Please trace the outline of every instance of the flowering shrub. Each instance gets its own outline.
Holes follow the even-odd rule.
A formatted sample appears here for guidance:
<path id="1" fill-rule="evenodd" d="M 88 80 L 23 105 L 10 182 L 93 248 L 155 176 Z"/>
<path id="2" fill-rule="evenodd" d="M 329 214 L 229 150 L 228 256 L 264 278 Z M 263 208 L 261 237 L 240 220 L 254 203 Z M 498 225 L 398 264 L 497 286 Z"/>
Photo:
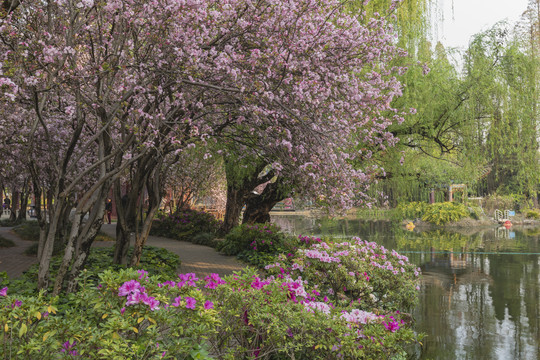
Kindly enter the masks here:
<path id="1" fill-rule="evenodd" d="M 47 300 L 42 293 L 35 297 L 22 297 L 12 296 L 6 287 L 0 293 L 0 316 L 1 334 L 0 358 L 9 358 L 9 353 L 22 358 L 43 359 L 75 358 L 98 359 L 176 359 L 179 354 L 186 359 L 190 353 L 203 352 L 204 339 L 213 332 L 218 323 L 217 314 L 212 302 L 195 284 L 197 280 L 191 273 L 188 280 L 159 282 L 157 277 L 149 276 L 145 271 L 128 269 L 117 272 L 107 271 L 101 274 L 99 284 L 86 283 L 81 290 L 65 299 L 66 305 L 54 303 L 57 299 Z"/>
<path id="2" fill-rule="evenodd" d="M 343 305 L 354 303 L 361 309 L 366 310 L 377 309 L 382 311 L 411 310 L 417 302 L 418 278 L 421 270 L 409 262 L 407 257 L 399 254 L 394 250 L 390 251 L 376 243 L 364 241 L 358 238 L 353 238 L 351 242 L 333 243 L 322 242 L 314 245 L 307 249 L 300 249 L 291 257 L 281 256 L 280 262 L 265 266 L 269 273 L 279 277 L 289 276 L 300 277 L 311 283 L 317 284 L 316 297 L 322 301 Z"/>
<path id="3" fill-rule="evenodd" d="M 229 255 L 238 255 L 238 258 L 252 265 L 262 268 L 266 265 L 275 262 L 277 258 L 281 253 L 291 257 L 299 248 L 306 248 L 316 243 L 323 241 L 319 238 L 301 235 L 297 237 L 290 236 L 281 232 L 281 230 L 276 224 L 256 224 L 252 225 L 244 224 L 234 228 L 226 237 L 225 240 L 217 244 L 217 249 L 223 253 Z"/>
<path id="4" fill-rule="evenodd" d="M 211 214 L 205 212 L 189 209 L 180 209 L 171 215 L 163 212 L 158 214 L 152 225 L 150 234 L 153 235 L 166 237 L 184 241 L 190 241 L 195 236 L 202 233 L 210 234 L 215 236 L 220 226 L 220 221 L 216 220 Z M 212 243 L 210 242 L 204 245 L 209 245 Z"/>
<path id="5" fill-rule="evenodd" d="M 0 287 L 0 358 L 9 358 L 10 353 L 22 358 L 63 359 L 68 358 L 79 359 L 238 359 L 331 359 L 335 358 L 364 359 L 394 358 L 405 355 L 405 345 L 420 339 L 411 328 L 411 318 L 405 311 L 415 304 L 418 272 L 405 257 L 375 244 L 355 239 L 353 243 L 330 244 L 309 238 L 308 242 L 316 242 L 308 248 L 298 250 L 294 256 L 283 256 L 284 263 L 267 266 L 275 275 L 263 279 L 254 268 L 221 279 L 216 273 L 199 280 L 193 273 L 179 275 L 174 279 L 165 281 L 142 270 L 128 269 L 102 272 L 94 283 L 84 271 L 80 291 L 61 300 L 46 298 L 42 292 L 36 296 L 19 296 L 6 287 Z"/>
<path id="6" fill-rule="evenodd" d="M 212 350 L 219 358 L 282 359 L 330 359 L 335 358 L 374 359 L 387 358 L 404 352 L 403 347 L 407 342 L 415 341 L 416 337 L 410 326 L 410 318 L 397 312 L 381 314 L 360 310 L 352 303 L 344 307 L 330 301 L 319 301 L 316 283 L 311 284 L 299 278 L 295 279 L 291 277 L 260 279 L 256 273 L 249 271 L 241 275 L 237 275 L 226 278 L 229 283 L 216 289 L 215 302 L 223 305 L 219 311 L 220 324 L 209 340 Z"/>

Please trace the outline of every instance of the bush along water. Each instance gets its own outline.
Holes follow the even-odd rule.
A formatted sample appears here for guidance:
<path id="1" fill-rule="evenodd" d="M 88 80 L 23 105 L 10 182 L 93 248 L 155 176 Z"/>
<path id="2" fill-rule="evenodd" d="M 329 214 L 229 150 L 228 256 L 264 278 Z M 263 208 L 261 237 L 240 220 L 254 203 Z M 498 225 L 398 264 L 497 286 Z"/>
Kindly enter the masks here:
<path id="1" fill-rule="evenodd" d="M 407 219 L 411 220 L 412 219 L 420 218 L 424 221 L 439 225 L 443 225 L 449 223 L 458 221 L 463 218 L 470 216 L 477 218 L 480 216 L 475 212 L 471 213 L 466 205 L 460 203 L 448 202 L 430 204 L 423 202 L 410 202 L 408 203 L 402 203 L 398 205 L 397 212 L 401 220 Z"/>
<path id="2" fill-rule="evenodd" d="M 468 209 L 464 204 L 459 203 L 447 202 L 442 203 L 438 203 L 430 204 L 427 208 L 421 220 L 433 223 L 437 225 L 443 225 L 451 222 L 455 222 L 463 218 L 470 216 L 470 213 Z"/>
<path id="3" fill-rule="evenodd" d="M 264 279 L 252 269 L 222 278 L 214 273 L 200 280 L 193 274 L 181 274 L 175 279 L 164 281 L 161 277 L 150 275 L 143 270 L 126 269 L 118 271 L 104 271 L 95 282 L 83 273 L 80 290 L 60 302 L 41 293 L 37 296 L 20 296 L 6 287 L 0 287 L 0 357 L 54 359 L 336 359 L 373 359 L 403 357 L 406 344 L 420 340 L 411 328 L 411 318 L 407 313 L 417 297 L 418 271 L 405 257 L 374 244 L 355 239 L 352 243 L 332 244 L 324 242 L 299 250 L 291 256 L 283 255 L 283 263 L 275 263 L 267 268 L 273 275 Z"/>
<path id="4" fill-rule="evenodd" d="M 221 222 L 208 213 L 191 209 L 180 209 L 171 214 L 160 212 L 156 217 L 152 225 L 150 235 L 161 236 L 184 241 L 193 241 L 194 238 L 198 244 L 213 246 L 216 234 L 220 227 Z"/>

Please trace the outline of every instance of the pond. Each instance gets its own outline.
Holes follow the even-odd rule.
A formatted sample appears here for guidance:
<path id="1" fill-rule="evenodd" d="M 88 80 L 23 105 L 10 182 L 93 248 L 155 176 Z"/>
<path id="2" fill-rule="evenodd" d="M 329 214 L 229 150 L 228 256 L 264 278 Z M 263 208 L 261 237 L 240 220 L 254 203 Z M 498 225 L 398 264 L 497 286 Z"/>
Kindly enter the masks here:
<path id="1" fill-rule="evenodd" d="M 272 221 L 290 233 L 307 235 L 348 237 L 357 236 L 365 240 L 374 241 L 408 256 L 410 261 L 421 267 L 423 272 L 419 306 L 414 311 L 417 331 L 425 334 L 423 350 L 417 359 L 540 359 L 540 229 L 513 227 L 509 229 L 498 227 L 478 229 L 468 229 L 458 232 L 440 230 L 430 231 L 407 231 L 399 225 L 386 221 L 340 220 L 318 219 L 293 215 L 283 216 L 272 216 Z"/>

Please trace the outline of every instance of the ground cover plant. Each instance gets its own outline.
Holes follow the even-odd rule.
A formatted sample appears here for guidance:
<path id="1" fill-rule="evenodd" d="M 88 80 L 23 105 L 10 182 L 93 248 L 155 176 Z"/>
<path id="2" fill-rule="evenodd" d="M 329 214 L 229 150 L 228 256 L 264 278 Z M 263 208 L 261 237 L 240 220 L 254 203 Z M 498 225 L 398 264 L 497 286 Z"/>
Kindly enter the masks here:
<path id="1" fill-rule="evenodd" d="M 175 276 L 180 265 L 180 261 L 178 255 L 161 248 L 146 246 L 144 250 L 138 269 L 144 268 L 149 274 L 158 276 L 171 278 Z M 115 264 L 111 261 L 114 250 L 112 247 L 92 248 L 86 263 L 85 269 L 86 278 L 94 280 L 98 279 L 100 273 L 106 270 L 115 271 L 119 271 L 125 269 L 126 265 Z M 6 277 L 2 282 L 9 285 L 11 289 L 20 294 L 24 294 L 29 295 L 36 294 L 36 286 L 38 274 L 38 265 L 34 264 L 18 279 L 14 280 L 10 280 Z M 61 254 L 52 258 L 53 269 L 58 269 L 62 260 Z M 50 275 L 54 278 L 57 271 L 53 270 Z M 131 253 L 133 248 L 128 251 Z"/>
<path id="2" fill-rule="evenodd" d="M 94 278 L 83 272 L 78 292 L 67 295 L 65 299 L 47 297 L 43 292 L 33 296 L 20 295 L 10 287 L 0 286 L 0 355 L 4 357 L 54 359 L 63 358 L 98 359 L 289 359 L 293 358 L 314 359 L 344 358 L 349 359 L 375 359 L 405 356 L 405 345 L 419 340 L 411 328 L 412 322 L 407 312 L 415 304 L 418 272 L 406 257 L 373 244 L 356 239 L 346 244 L 319 243 L 297 251 L 292 258 L 284 254 L 284 265 L 274 264 L 267 269 L 276 273 L 264 279 L 253 268 L 221 279 L 216 273 L 199 280 L 194 274 L 181 274 L 174 278 L 152 275 L 141 269 L 106 270 Z"/>

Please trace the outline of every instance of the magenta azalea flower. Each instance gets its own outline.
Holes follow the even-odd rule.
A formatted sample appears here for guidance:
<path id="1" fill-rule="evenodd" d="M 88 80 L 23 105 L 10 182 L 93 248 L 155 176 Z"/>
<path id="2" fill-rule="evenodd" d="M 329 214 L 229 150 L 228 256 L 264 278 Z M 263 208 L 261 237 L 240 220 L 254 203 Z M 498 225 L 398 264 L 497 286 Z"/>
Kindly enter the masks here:
<path id="1" fill-rule="evenodd" d="M 214 305 L 212 301 L 208 300 L 207 300 L 204 305 L 204 309 L 213 309 L 214 307 Z"/>
<path id="2" fill-rule="evenodd" d="M 397 321 L 389 321 L 388 323 L 386 322 L 381 323 L 384 325 L 386 329 L 392 332 L 396 332 L 400 327 Z"/>
<path id="3" fill-rule="evenodd" d="M 8 287 L 5 287 L 1 289 L 0 292 L 0 296 L 7 296 L 7 293 Z"/>
<path id="4" fill-rule="evenodd" d="M 206 276 L 205 279 L 206 283 L 205 288 L 214 289 L 219 285 L 223 284 L 227 284 L 226 283 L 223 279 L 221 279 L 219 275 L 215 273 L 213 273 L 209 276 Z"/>
<path id="5" fill-rule="evenodd" d="M 74 347 L 75 347 L 76 343 L 75 339 L 71 344 L 70 341 L 65 342 L 62 346 L 62 348 L 60 351 L 63 353 L 67 353 L 70 355 L 74 356 L 78 356 L 79 355 Z"/>
<path id="6" fill-rule="evenodd" d="M 197 302 L 196 299 L 190 297 L 186 297 L 186 308 L 193 309 L 195 309 L 196 303 Z"/>
<path id="7" fill-rule="evenodd" d="M 180 303 L 182 298 L 183 297 L 179 296 L 177 297 L 176 297 L 174 302 L 170 305 L 174 307 L 179 307 L 180 305 Z"/>
<path id="8" fill-rule="evenodd" d="M 125 296 L 130 295 L 135 293 L 139 293 L 144 290 L 144 289 L 138 281 L 134 280 L 131 280 L 126 282 L 120 286 L 118 292 L 118 296 Z"/>
<path id="9" fill-rule="evenodd" d="M 195 282 L 199 280 L 194 273 L 188 273 L 184 274 L 180 274 L 178 275 L 181 281 L 177 283 L 178 288 L 181 288 L 187 284 L 189 286 L 196 287 L 196 283 Z"/>
<path id="10" fill-rule="evenodd" d="M 149 297 L 147 296 L 143 301 L 143 303 L 149 306 L 151 311 L 153 311 L 159 309 L 159 307 L 158 307 L 160 303 L 158 300 L 153 297 Z"/>
<path id="11" fill-rule="evenodd" d="M 142 279 L 148 276 L 148 272 L 144 270 L 137 270 L 137 273 L 139 273 L 139 279 Z"/>

